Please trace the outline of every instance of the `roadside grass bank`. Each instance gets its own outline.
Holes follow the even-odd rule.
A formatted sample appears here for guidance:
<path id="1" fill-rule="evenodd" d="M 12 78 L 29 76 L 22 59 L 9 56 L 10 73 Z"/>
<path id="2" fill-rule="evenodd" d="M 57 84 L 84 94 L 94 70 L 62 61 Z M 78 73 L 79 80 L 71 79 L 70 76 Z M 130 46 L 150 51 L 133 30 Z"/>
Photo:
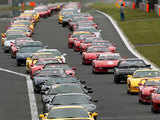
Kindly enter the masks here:
<path id="1" fill-rule="evenodd" d="M 21 10 L 21 7 L 18 7 L 6 6 L 3 7 L 2 5 L 0 8 L 1 13 L 2 11 L 6 11 L 17 10 Z M 24 9 L 25 10 L 33 9 L 33 7 L 29 6 L 25 6 Z"/>
<path id="2" fill-rule="evenodd" d="M 160 17 L 157 16 L 154 12 L 146 13 L 145 12 L 138 9 L 134 10 L 130 8 L 126 8 L 124 9 L 125 15 L 125 21 L 121 21 L 120 18 L 120 12 L 119 8 L 116 7 L 115 4 L 97 3 L 95 3 L 89 6 L 90 7 L 94 9 L 99 10 L 108 14 L 115 20 L 117 21 L 117 23 L 131 42 L 132 44 L 136 46 L 137 44 L 143 46 L 139 46 L 135 47 L 138 51 L 148 59 L 159 66 L 160 66 L 159 59 L 160 61 L 160 55 L 159 57 L 160 49 L 160 26 Z M 146 45 L 147 44 L 151 46 L 144 46 L 142 45 Z M 159 45 L 154 45 L 157 44 Z M 153 47 L 152 45 L 153 43 Z"/>

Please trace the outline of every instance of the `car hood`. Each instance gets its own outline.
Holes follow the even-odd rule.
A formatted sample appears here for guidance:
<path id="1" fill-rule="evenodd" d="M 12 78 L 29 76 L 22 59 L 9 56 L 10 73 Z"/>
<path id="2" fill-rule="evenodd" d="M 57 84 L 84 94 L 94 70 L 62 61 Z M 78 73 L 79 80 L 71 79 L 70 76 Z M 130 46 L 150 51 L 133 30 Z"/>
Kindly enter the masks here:
<path id="1" fill-rule="evenodd" d="M 119 60 L 95 60 L 94 63 L 95 63 L 95 67 L 111 67 L 109 66 L 113 67 L 111 66 L 117 66 Z"/>

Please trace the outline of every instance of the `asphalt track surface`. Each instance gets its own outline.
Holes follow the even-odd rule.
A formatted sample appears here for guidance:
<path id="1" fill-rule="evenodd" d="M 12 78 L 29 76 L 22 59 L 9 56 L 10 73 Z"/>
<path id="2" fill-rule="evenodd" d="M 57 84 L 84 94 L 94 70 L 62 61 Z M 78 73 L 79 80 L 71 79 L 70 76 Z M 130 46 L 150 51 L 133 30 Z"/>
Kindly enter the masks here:
<path id="1" fill-rule="evenodd" d="M 37 24 L 34 36 L 32 37 L 36 40 L 39 40 L 43 42 L 51 48 L 56 48 L 63 52 L 68 54 L 67 59 L 68 64 L 77 68 L 77 73 L 78 77 L 82 80 L 86 80 L 88 86 L 92 87 L 94 93 L 90 95 L 99 100 L 97 104 L 96 102 L 97 107 L 97 111 L 99 114 L 99 120 L 160 120 L 160 114 L 154 114 L 150 112 L 150 105 L 143 105 L 139 104 L 136 95 L 126 95 L 126 84 L 121 84 L 117 85 L 113 83 L 113 74 L 92 74 L 91 66 L 87 65 L 81 65 L 81 56 L 79 53 L 75 52 L 71 49 L 67 49 L 67 37 L 69 32 L 70 32 L 67 28 L 63 28 L 57 21 L 57 16 L 55 15 L 53 16 L 46 19 L 41 19 L 39 24 Z M 28 95 L 26 81 L 24 77 L 19 76 L 4 72 L 0 71 L 0 77 L 1 82 L 0 87 L 0 93 L 1 97 L 0 102 L 0 115 L 2 120 L 7 120 L 11 119 L 16 120 L 31 120 Z M 95 17 L 95 21 L 99 26 L 102 31 L 102 35 L 105 40 L 109 40 L 116 44 L 118 49 L 117 51 L 121 53 L 121 56 L 128 57 L 135 57 L 127 49 L 114 28 L 108 20 L 102 15 L 94 11 L 91 11 L 91 14 Z M 2 50 L 0 50 L 0 68 L 5 68 L 17 72 L 21 73 L 25 73 L 25 67 L 16 67 L 16 63 L 14 59 L 11 59 L 9 54 L 4 54 Z M 38 109 L 40 114 L 42 111 L 42 105 L 40 95 L 37 94 L 36 97 Z"/>

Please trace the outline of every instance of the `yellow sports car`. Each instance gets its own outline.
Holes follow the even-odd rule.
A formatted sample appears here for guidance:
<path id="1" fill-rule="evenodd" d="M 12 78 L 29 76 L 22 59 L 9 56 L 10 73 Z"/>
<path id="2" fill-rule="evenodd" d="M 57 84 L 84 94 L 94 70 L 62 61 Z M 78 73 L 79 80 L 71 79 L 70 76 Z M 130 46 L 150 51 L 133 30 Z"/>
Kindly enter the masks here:
<path id="1" fill-rule="evenodd" d="M 40 114 L 40 118 L 43 120 L 74 120 L 72 119 L 77 120 L 96 120 L 96 119 L 98 115 L 98 113 L 94 112 L 95 113 L 88 112 L 84 107 L 80 106 L 62 106 L 60 107 L 53 107 L 49 112 L 49 113 Z"/>
<path id="2" fill-rule="evenodd" d="M 139 91 L 139 86 L 142 84 L 144 84 L 145 80 L 153 80 L 151 81 L 156 80 L 160 80 L 160 71 L 151 69 L 139 69 L 141 70 L 136 70 L 133 75 L 128 75 L 127 82 L 127 93 L 138 93 Z"/>
<path id="3" fill-rule="evenodd" d="M 28 57 L 26 60 L 26 72 L 29 73 L 31 69 L 31 67 L 39 60 L 37 59 L 43 58 L 47 58 L 56 57 L 52 54 L 54 53 L 40 52 L 38 53 L 36 53 L 32 54 L 32 57 Z"/>

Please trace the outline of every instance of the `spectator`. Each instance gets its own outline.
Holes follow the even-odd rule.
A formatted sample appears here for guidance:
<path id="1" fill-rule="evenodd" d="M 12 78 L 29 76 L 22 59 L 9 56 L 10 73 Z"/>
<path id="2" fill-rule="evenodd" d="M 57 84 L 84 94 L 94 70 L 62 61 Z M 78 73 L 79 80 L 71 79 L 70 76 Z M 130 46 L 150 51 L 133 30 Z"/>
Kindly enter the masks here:
<path id="1" fill-rule="evenodd" d="M 120 9 L 120 17 L 121 21 L 124 21 L 125 20 L 124 9 L 123 4 L 121 4 Z"/>

